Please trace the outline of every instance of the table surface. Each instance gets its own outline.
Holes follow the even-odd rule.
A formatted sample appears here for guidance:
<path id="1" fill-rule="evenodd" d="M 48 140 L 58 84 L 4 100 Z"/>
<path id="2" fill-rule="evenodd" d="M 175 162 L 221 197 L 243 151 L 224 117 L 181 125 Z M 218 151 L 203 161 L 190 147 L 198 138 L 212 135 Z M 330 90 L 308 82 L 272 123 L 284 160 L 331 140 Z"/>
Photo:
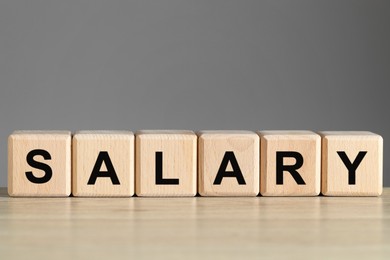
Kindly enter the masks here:
<path id="1" fill-rule="evenodd" d="M 139 259 L 161 258 L 170 259 L 214 259 L 261 258 L 300 259 L 304 258 L 317 259 L 351 258 L 360 259 L 390 259 L 390 188 L 385 188 L 382 197 L 227 197 L 223 198 L 207 197 L 181 198 L 9 198 L 5 188 L 0 188 L 0 259 L 22 258 L 27 259 L 129 259 L 133 257 Z"/>

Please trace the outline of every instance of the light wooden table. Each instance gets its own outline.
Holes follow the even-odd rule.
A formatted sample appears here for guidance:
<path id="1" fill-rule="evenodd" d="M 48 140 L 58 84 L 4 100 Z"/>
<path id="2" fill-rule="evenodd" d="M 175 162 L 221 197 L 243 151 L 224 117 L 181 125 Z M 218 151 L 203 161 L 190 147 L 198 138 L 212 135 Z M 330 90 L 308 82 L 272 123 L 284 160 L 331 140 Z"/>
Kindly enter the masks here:
<path id="1" fill-rule="evenodd" d="M 237 259 L 260 258 L 319 259 L 349 258 L 362 259 L 390 259 L 390 188 L 386 188 L 382 197 L 328 197 L 288 198 L 284 197 L 272 198 L 267 197 L 245 198 L 208 198 L 204 197 L 188 198 L 10 198 L 3 187 L 0 191 L 0 259 L 139 259 Z"/>

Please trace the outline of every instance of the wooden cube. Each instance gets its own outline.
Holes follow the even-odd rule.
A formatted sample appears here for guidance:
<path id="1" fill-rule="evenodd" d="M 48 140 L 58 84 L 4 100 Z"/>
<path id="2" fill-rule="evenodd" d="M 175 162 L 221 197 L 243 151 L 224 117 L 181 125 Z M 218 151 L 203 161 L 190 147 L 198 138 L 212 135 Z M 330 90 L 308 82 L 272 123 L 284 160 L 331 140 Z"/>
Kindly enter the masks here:
<path id="1" fill-rule="evenodd" d="M 321 146 L 321 137 L 316 133 L 309 131 L 259 131 L 261 139 L 261 147 L 260 187 L 260 193 L 264 196 L 316 196 L 320 194 Z"/>
<path id="2" fill-rule="evenodd" d="M 96 196 L 103 197 L 128 197 L 134 195 L 134 134 L 129 131 L 80 131 L 75 134 L 73 138 L 73 153 L 72 194 L 75 196 L 85 196 L 92 197 Z"/>
<path id="3" fill-rule="evenodd" d="M 145 131 L 139 131 L 136 135 L 136 195 L 141 196 L 195 196 L 197 191 L 197 137 L 194 132 L 190 131 L 170 130 L 147 130 Z"/>
<path id="4" fill-rule="evenodd" d="M 9 136 L 8 143 L 8 192 L 10 196 L 21 196 L 36 197 L 40 196 L 51 197 L 69 196 L 71 191 L 71 132 L 67 131 L 16 131 Z"/>
<path id="5" fill-rule="evenodd" d="M 260 168 L 259 157 L 260 144 L 259 137 L 256 133 L 248 131 L 199 131 L 198 149 L 198 184 L 200 196 L 257 196 L 259 192 L 259 179 L 260 175 L 259 168 Z"/>
<path id="6" fill-rule="evenodd" d="M 321 191 L 323 195 L 332 196 L 378 196 L 382 194 L 383 164 L 383 140 L 381 136 L 370 132 L 359 132 L 324 131 L 320 133 L 322 137 L 322 187 Z"/>

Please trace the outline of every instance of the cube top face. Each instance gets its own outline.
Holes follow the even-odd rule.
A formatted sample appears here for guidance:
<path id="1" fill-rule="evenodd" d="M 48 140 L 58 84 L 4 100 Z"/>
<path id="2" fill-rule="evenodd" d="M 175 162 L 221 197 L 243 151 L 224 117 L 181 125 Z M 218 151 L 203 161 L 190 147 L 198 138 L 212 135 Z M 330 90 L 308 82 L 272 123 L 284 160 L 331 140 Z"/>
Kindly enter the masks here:
<path id="1" fill-rule="evenodd" d="M 260 193 L 264 196 L 317 196 L 320 192 L 321 168 L 321 137 L 316 133 L 309 131 L 260 131 L 259 134 L 261 138 L 261 149 L 260 153 L 261 157 L 261 166 Z"/>
<path id="2" fill-rule="evenodd" d="M 320 136 L 314 132 L 310 131 L 302 130 L 273 130 L 271 131 L 259 131 L 258 133 L 263 139 L 268 140 L 288 139 L 295 138 L 293 139 L 308 140 L 316 140 L 320 139 Z"/>
<path id="3" fill-rule="evenodd" d="M 140 138 L 147 137 L 152 138 L 153 136 L 157 136 L 158 138 L 161 136 L 171 136 L 175 137 L 176 135 L 180 135 L 181 138 L 183 138 L 187 137 L 192 138 L 195 133 L 193 131 L 187 130 L 141 130 L 136 132 L 136 136 L 139 136 Z"/>
<path id="4" fill-rule="evenodd" d="M 71 131 L 16 131 L 9 136 L 8 143 L 8 192 L 10 196 L 69 196 L 71 188 Z"/>
<path id="5" fill-rule="evenodd" d="M 220 138 L 225 138 L 228 136 L 252 136 L 256 135 L 256 133 L 251 131 L 239 130 L 204 130 L 197 132 L 198 136 L 202 136 L 204 138 L 210 137 L 213 138 L 217 138 L 220 136 L 222 137 Z"/>
<path id="6" fill-rule="evenodd" d="M 134 134 L 130 131 L 80 131 L 75 134 L 73 138 L 73 166 L 72 193 L 74 196 L 97 197 L 128 197 L 134 195 Z"/>
<path id="7" fill-rule="evenodd" d="M 222 142 L 223 141 L 233 140 L 231 141 L 239 140 L 243 140 L 254 141 L 259 140 L 259 136 L 254 132 L 248 131 L 233 131 L 235 130 L 221 131 L 213 130 L 211 131 L 200 131 L 197 133 L 199 140 L 204 141 L 218 141 L 219 138 Z M 238 145 L 246 145 L 242 143 L 241 143 Z"/>
<path id="8" fill-rule="evenodd" d="M 198 149 L 198 184 L 200 196 L 257 196 L 259 192 L 259 148 L 260 146 L 259 137 L 256 133 L 248 131 L 199 131 Z"/>
<path id="9" fill-rule="evenodd" d="M 116 138 L 132 138 L 128 136 L 133 136 L 134 138 L 134 133 L 131 131 L 125 131 L 107 130 L 82 130 L 84 131 L 79 131 L 75 133 L 74 137 L 83 138 L 92 138 L 103 137 L 107 138 L 111 137 Z"/>
<path id="10" fill-rule="evenodd" d="M 13 139 L 13 138 L 30 140 L 37 139 L 66 139 L 71 138 L 71 133 L 70 131 L 54 130 L 17 130 L 19 131 L 14 131 L 9 137 L 9 139 Z"/>
<path id="11" fill-rule="evenodd" d="M 137 131 L 135 135 L 138 142 L 142 142 L 143 140 L 147 141 L 148 140 L 152 142 L 156 142 L 153 140 L 172 141 L 188 141 L 192 142 L 197 141 L 197 136 L 193 131 L 181 130 L 144 130 L 140 131 Z"/>
<path id="12" fill-rule="evenodd" d="M 382 138 L 381 136 L 372 132 L 366 131 L 319 131 L 321 132 L 317 132 L 323 137 L 326 137 L 327 139 L 332 138 L 347 138 L 345 139 L 352 138 L 365 138 L 363 139 L 372 138 L 376 139 L 378 138 Z"/>
<path id="13" fill-rule="evenodd" d="M 320 133 L 323 138 L 322 143 L 322 194 L 329 196 L 378 196 L 382 193 L 383 179 L 383 138 L 379 135 L 369 132 L 339 132 L 325 131 Z"/>
<path id="14" fill-rule="evenodd" d="M 136 194 L 139 196 L 195 196 L 197 191 L 197 137 L 194 132 L 188 131 L 141 131 L 136 133 Z"/>
<path id="15" fill-rule="evenodd" d="M 74 134 L 73 139 L 80 140 L 91 140 L 89 139 L 96 140 L 103 140 L 107 141 L 112 139 L 113 140 L 133 140 L 134 142 L 134 133 L 130 131 L 117 131 L 97 130 L 89 131 L 79 131 Z"/>

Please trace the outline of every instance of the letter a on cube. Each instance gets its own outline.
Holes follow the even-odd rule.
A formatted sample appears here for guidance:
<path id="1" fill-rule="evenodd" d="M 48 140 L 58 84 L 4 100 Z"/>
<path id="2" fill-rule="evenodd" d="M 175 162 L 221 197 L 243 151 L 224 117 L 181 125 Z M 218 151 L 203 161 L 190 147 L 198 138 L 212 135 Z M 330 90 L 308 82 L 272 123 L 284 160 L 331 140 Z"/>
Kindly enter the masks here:
<path id="1" fill-rule="evenodd" d="M 129 197 L 134 195 L 134 134 L 129 131 L 80 131 L 75 134 L 73 138 L 73 163 L 72 194 L 75 196 L 96 197 L 94 196 L 105 197 Z"/>
<path id="2" fill-rule="evenodd" d="M 256 133 L 248 131 L 201 131 L 199 134 L 198 148 L 199 168 L 198 179 L 199 193 L 203 196 L 257 196 L 259 192 L 259 180 L 260 174 L 259 151 L 260 147 L 259 142 L 259 137 Z"/>

